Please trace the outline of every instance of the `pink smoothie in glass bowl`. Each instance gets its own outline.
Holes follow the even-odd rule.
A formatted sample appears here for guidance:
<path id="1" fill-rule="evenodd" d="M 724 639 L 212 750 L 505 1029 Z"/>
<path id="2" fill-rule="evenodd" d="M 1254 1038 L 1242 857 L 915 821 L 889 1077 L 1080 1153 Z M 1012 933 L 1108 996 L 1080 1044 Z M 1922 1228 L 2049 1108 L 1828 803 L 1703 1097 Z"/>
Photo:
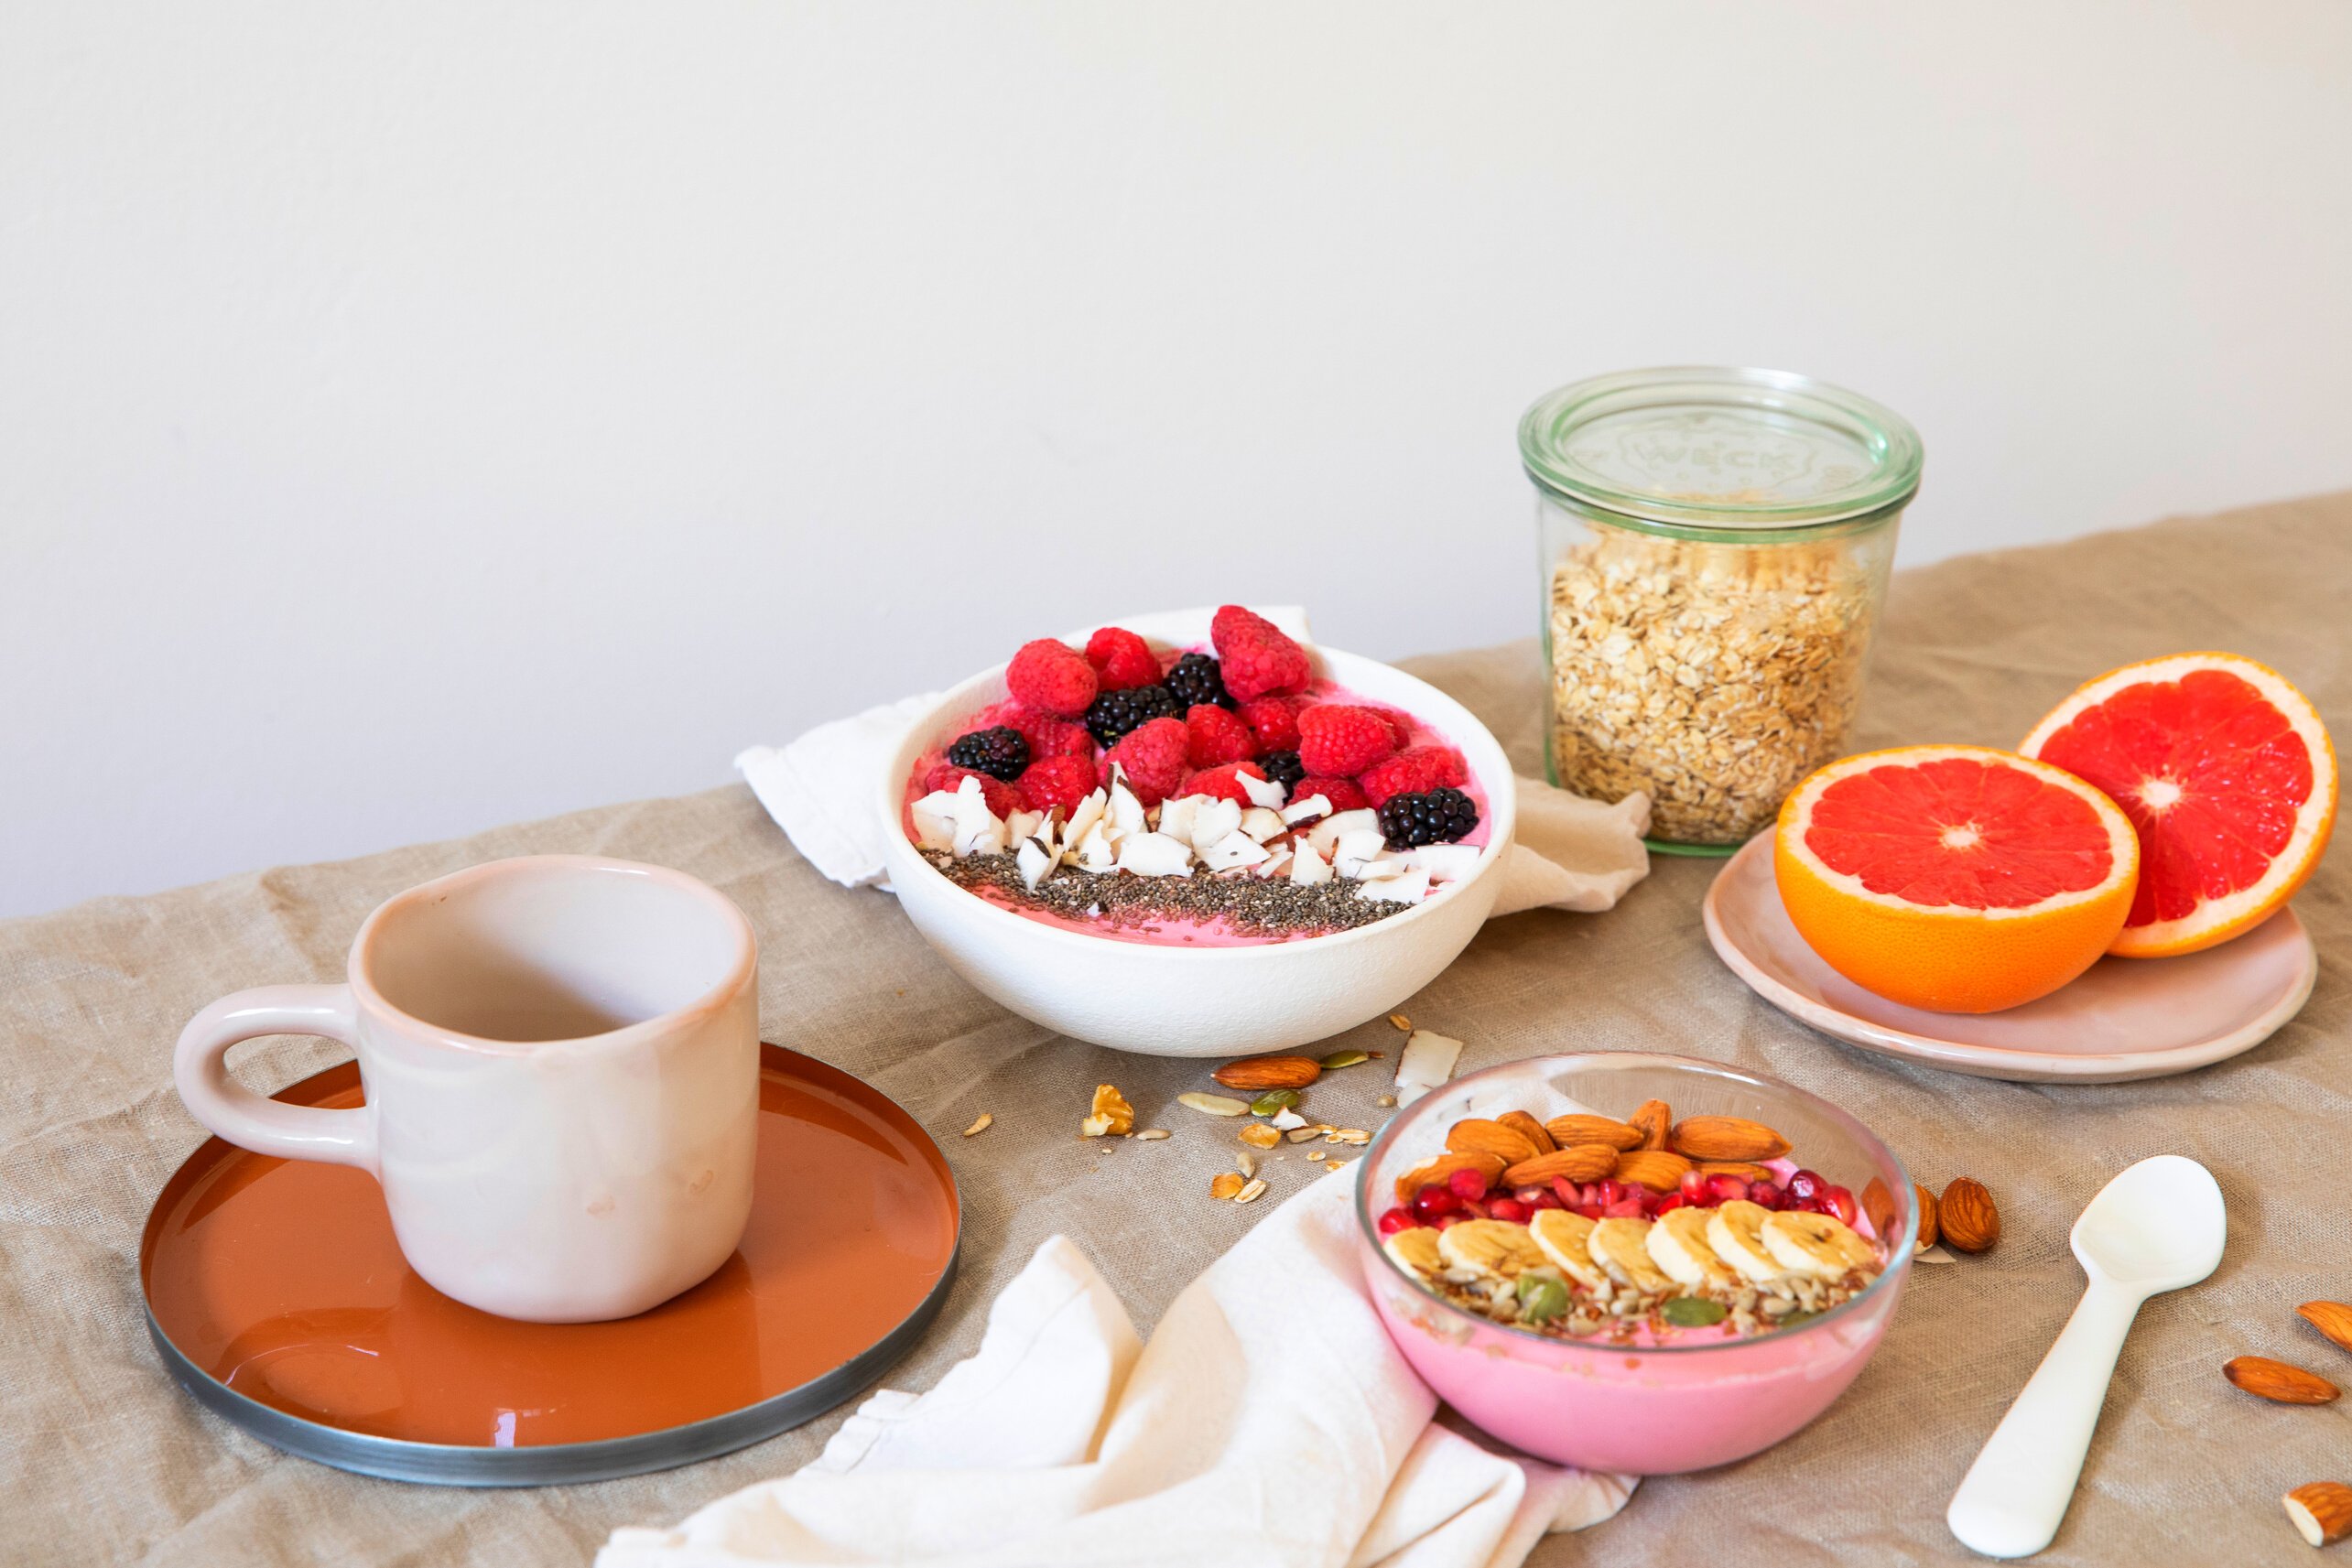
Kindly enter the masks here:
<path id="1" fill-rule="evenodd" d="M 972 895 L 1027 920 L 1106 940 L 1164 946 L 1203 947 L 1249 946 L 1301 940 L 1347 928 L 1338 925 L 1286 930 L 1249 929 L 1223 917 L 1194 917 L 1173 912 L 1155 912 L 1145 916 L 1107 919 L 1068 914 L 1042 905 L 1018 890 L 977 881 L 965 887 Z M 1341 704 L 1374 708 L 1393 719 L 1404 734 L 1399 749 L 1437 744 L 1463 755 L 1459 743 L 1414 715 L 1360 694 L 1318 674 L 1301 697 L 1310 704 Z M 1002 700 L 965 716 L 917 758 L 905 781 L 901 826 L 910 841 L 920 842 L 912 814 L 913 804 L 926 794 L 925 778 L 945 760 L 945 749 L 958 735 L 1003 723 L 1015 704 Z M 1483 848 L 1490 839 L 1490 806 L 1486 790 L 1464 757 L 1464 781 L 1458 787 L 1478 809 L 1478 826 L 1455 842 L 1470 849 Z M 1190 647 L 1164 647 L 1158 650 L 1165 667 L 1185 654 L 1214 654 L 1214 649 L 1205 643 Z M 1410 905 L 1371 906 L 1385 919 Z M 1429 898 L 1443 896 L 1444 886 L 1432 888 Z"/>
<path id="2" fill-rule="evenodd" d="M 1491 1436 L 1552 1462 L 1607 1472 L 1664 1474 L 1707 1468 L 1750 1455 L 1793 1433 L 1826 1410 L 1874 1353 L 1907 1280 L 1919 1224 L 1913 1184 L 1898 1158 L 1855 1119 L 1815 1096 L 1756 1074 L 1688 1058 L 1626 1052 L 1536 1057 L 1474 1073 L 1430 1093 L 1394 1118 L 1359 1164 L 1356 1185 L 1362 1267 L 1375 1307 L 1401 1352 L 1436 1393 Z M 1459 1119 L 1522 1108 L 1543 1119 L 1578 1109 L 1622 1119 L 1649 1098 L 1667 1102 L 1675 1116 L 1728 1115 L 1761 1122 L 1788 1137 L 1805 1165 L 1857 1193 L 1874 1190 L 1887 1217 L 1885 1269 L 1866 1290 L 1806 1323 L 1744 1338 L 1725 1338 L 1718 1330 L 1677 1334 L 1666 1345 L 1564 1339 L 1478 1316 L 1429 1292 L 1382 1249 L 1376 1217 L 1393 1204 L 1396 1178 L 1442 1148 L 1447 1129 Z"/>

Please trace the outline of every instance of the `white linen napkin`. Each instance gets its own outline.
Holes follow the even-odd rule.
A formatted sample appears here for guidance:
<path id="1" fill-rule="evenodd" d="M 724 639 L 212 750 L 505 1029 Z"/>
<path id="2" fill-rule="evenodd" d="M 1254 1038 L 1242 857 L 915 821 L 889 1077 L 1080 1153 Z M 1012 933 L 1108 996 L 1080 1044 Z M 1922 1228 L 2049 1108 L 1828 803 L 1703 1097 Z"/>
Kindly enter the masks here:
<path id="1" fill-rule="evenodd" d="M 887 886 L 882 837 L 896 827 L 872 809 L 866 784 L 887 763 L 909 725 L 936 702 L 939 694 L 927 692 L 817 726 L 784 747 L 752 746 L 733 759 L 763 806 L 805 857 L 829 879 L 846 887 Z M 1492 918 L 1544 906 L 1592 914 L 1609 909 L 1648 871 L 1649 798 L 1641 793 L 1607 806 L 1522 775 L 1516 777 L 1519 824 Z M 1206 622 L 1202 611 L 1128 619 L 1119 623 L 1147 638 L 1181 643 L 1184 628 Z M 1254 607 L 1293 637 L 1310 642 L 1303 611 L 1294 606 Z M 1069 640 L 1083 646 L 1084 633 Z"/>
<path id="2" fill-rule="evenodd" d="M 885 1390 L 869 1398 L 807 1468 L 719 1499 L 672 1529 L 619 1529 L 597 1557 L 597 1568 L 736 1568 L 749 1564 L 907 1564 L 940 1568 L 1158 1565 L 1320 1568 L 1514 1568 L 1545 1532 L 1581 1529 L 1614 1516 L 1636 1483 L 1503 1455 L 1432 1419 L 1436 1402 L 1385 1335 L 1360 1277 L 1349 1176 L 1342 1170 L 1315 1181 L 1258 1225 L 1177 1297 L 1145 1346 L 1103 1277 L 1068 1238 L 1050 1238 L 993 1305 L 981 1348 L 920 1396 Z"/>

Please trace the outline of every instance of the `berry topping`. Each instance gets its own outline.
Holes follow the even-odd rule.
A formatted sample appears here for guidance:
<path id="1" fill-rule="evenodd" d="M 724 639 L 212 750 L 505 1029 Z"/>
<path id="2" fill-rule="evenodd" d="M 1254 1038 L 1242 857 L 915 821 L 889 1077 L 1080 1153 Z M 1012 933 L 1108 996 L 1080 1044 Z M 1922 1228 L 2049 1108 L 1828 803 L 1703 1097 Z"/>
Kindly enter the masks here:
<path id="1" fill-rule="evenodd" d="M 1101 776 L 1107 781 L 1113 762 L 1124 770 L 1130 788 L 1145 806 L 1155 806 L 1176 791 L 1187 776 L 1189 735 L 1184 721 L 1172 717 L 1153 718 L 1122 736 L 1111 749 Z"/>
<path id="2" fill-rule="evenodd" d="M 1000 818 L 1007 818 L 1015 811 L 1025 809 L 1021 793 L 1012 785 L 992 776 L 943 761 L 933 767 L 926 776 L 924 783 L 927 793 L 938 791 L 956 792 L 966 776 L 981 780 L 984 798 L 990 811 Z"/>
<path id="3" fill-rule="evenodd" d="M 1205 654 L 1190 652 L 1181 656 L 1167 673 L 1164 683 L 1180 704 L 1187 708 L 1199 705 L 1214 705 L 1230 708 L 1237 706 L 1227 687 L 1218 661 Z"/>
<path id="4" fill-rule="evenodd" d="M 1271 694 L 1304 691 L 1313 676 L 1306 654 L 1300 645 L 1270 622 L 1237 604 L 1220 607 L 1212 620 L 1212 641 L 1222 662 L 1224 684 L 1236 698 L 1246 701 Z"/>
<path id="5" fill-rule="evenodd" d="M 1291 785 L 1289 799 L 1295 803 L 1319 795 L 1328 800 L 1333 813 L 1363 808 L 1370 804 L 1353 780 L 1341 777 L 1308 775 Z"/>
<path id="6" fill-rule="evenodd" d="M 1066 719 L 1024 708 L 1017 705 L 1005 705 L 998 713 L 999 722 L 1019 731 L 1026 741 L 1033 760 L 1059 756 L 1078 756 L 1092 759 L 1096 744 L 1085 725 Z"/>
<path id="7" fill-rule="evenodd" d="M 1305 775 L 1303 762 L 1295 750 L 1267 752 L 1256 759 L 1266 778 L 1281 783 L 1291 794 L 1289 798 L 1299 799 L 1295 787 Z"/>
<path id="8" fill-rule="evenodd" d="M 1094 633 L 1088 642 L 1085 657 L 1096 673 L 1100 691 L 1115 691 L 1160 684 L 1162 674 L 1159 660 L 1141 636 L 1120 627 L 1104 627 Z"/>
<path id="9" fill-rule="evenodd" d="M 1103 693 L 1086 709 L 1086 725 L 1101 745 L 1110 746 L 1138 727 L 1154 719 L 1177 717 L 1183 711 L 1165 687 L 1154 685 Z"/>
<path id="10" fill-rule="evenodd" d="M 1225 708 L 1202 704 L 1191 707 L 1185 718 L 1190 737 L 1188 759 L 1194 768 L 1207 768 L 1254 757 L 1259 748 L 1251 728 Z"/>
<path id="11" fill-rule="evenodd" d="M 1477 808 L 1468 796 L 1454 788 L 1441 788 L 1424 793 L 1393 795 L 1379 809 L 1379 822 L 1391 848 L 1398 849 L 1459 840 L 1475 828 L 1479 821 Z"/>
<path id="12" fill-rule="evenodd" d="M 1467 771 L 1458 754 L 1447 746 L 1424 745 L 1410 748 L 1364 772 L 1359 780 L 1368 802 L 1377 808 L 1395 795 L 1458 786 L 1468 782 Z"/>
<path id="13" fill-rule="evenodd" d="M 1096 697 L 1099 684 L 1093 668 L 1083 655 L 1055 639 L 1040 639 L 1024 644 L 1012 658 L 1006 672 L 1007 687 L 1013 697 L 1026 707 L 1067 717 L 1083 714 Z"/>
<path id="14" fill-rule="evenodd" d="M 1048 811 L 1058 806 L 1069 812 L 1098 787 L 1097 765 L 1090 755 L 1054 755 L 1037 760 L 1018 778 L 1018 787 L 1030 810 Z"/>
<path id="15" fill-rule="evenodd" d="M 955 766 L 986 773 L 1007 783 L 1018 778 L 1030 762 L 1028 740 L 1017 730 L 1003 725 L 966 733 L 952 743 L 946 752 L 946 761 Z"/>
<path id="16" fill-rule="evenodd" d="M 1242 704 L 1239 710 L 1241 718 L 1253 730 L 1262 749 L 1268 751 L 1296 751 L 1299 740 L 1297 715 L 1306 704 L 1296 697 L 1275 696 L 1260 698 Z"/>
<path id="17" fill-rule="evenodd" d="M 1382 715 L 1365 707 L 1325 703 L 1306 709 L 1299 715 L 1300 743 L 1297 749 L 1309 774 L 1354 777 L 1391 757 L 1396 750 L 1392 733 Z"/>
<path id="18" fill-rule="evenodd" d="M 1238 779 L 1242 773 L 1263 781 L 1265 775 L 1255 763 L 1238 762 L 1191 773 L 1173 794 L 1185 796 L 1199 795 L 1232 801 L 1246 806 L 1253 804 Z"/>

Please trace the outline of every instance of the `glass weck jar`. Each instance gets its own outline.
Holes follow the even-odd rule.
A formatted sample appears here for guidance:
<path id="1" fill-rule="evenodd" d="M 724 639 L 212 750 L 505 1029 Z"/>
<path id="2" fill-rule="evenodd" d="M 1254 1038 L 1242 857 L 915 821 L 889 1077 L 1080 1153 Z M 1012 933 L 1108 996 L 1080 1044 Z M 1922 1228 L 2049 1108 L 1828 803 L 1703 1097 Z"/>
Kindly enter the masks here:
<path id="1" fill-rule="evenodd" d="M 1923 458 L 1919 436 L 1904 419 L 1865 397 L 1793 373 L 1749 369 L 1666 368 L 1620 373 L 1560 388 L 1531 406 L 1519 427 L 1522 460 L 1537 491 L 1545 657 L 1548 673 L 1547 771 L 1555 784 L 1607 802 L 1643 790 L 1653 798 L 1652 847 L 1671 851 L 1725 853 L 1772 823 L 1784 795 L 1810 772 L 1844 753 L 1893 555 L 1900 516 L 1919 485 Z"/>

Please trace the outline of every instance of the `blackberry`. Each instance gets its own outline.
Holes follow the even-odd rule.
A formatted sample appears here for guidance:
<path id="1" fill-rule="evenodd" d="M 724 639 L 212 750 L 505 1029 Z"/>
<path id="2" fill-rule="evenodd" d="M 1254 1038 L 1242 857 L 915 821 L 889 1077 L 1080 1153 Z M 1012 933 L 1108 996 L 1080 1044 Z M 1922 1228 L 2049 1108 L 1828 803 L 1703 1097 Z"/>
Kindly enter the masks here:
<path id="1" fill-rule="evenodd" d="M 1474 829 L 1479 821 L 1477 808 L 1469 797 L 1458 790 L 1442 787 L 1424 793 L 1402 793 L 1392 796 L 1379 807 L 1378 820 L 1392 849 L 1458 840 Z"/>
<path id="2" fill-rule="evenodd" d="M 1267 752 L 1256 759 L 1257 764 L 1269 780 L 1279 783 L 1288 791 L 1295 788 L 1306 773 L 1298 752 L 1292 750 Z"/>
<path id="3" fill-rule="evenodd" d="M 1218 659 L 1196 653 L 1182 655 L 1165 678 L 1165 685 L 1179 703 L 1179 713 L 1194 705 L 1213 705 L 1234 710 L 1239 706 L 1225 686 Z"/>
<path id="4" fill-rule="evenodd" d="M 1166 717 L 1182 718 L 1185 708 L 1165 686 L 1146 686 L 1100 693 L 1088 708 L 1083 720 L 1099 743 L 1108 748 L 1128 733 L 1152 719 Z"/>
<path id="5" fill-rule="evenodd" d="M 1030 762 L 1030 750 L 1024 735 L 1007 725 L 966 733 L 947 748 L 946 760 L 953 765 L 992 776 L 1008 784 L 1017 779 Z"/>

